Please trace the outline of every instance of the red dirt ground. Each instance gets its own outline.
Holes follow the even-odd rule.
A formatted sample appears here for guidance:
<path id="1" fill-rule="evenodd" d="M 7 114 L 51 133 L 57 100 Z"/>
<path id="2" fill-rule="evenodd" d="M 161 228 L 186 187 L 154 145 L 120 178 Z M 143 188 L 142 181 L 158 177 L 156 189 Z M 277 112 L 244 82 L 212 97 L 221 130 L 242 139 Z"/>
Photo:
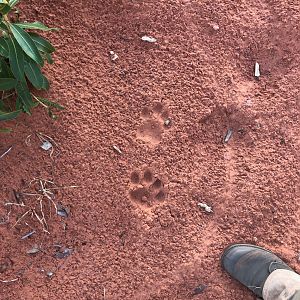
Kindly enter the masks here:
<path id="1" fill-rule="evenodd" d="M 48 66 L 46 71 L 52 83 L 49 97 L 60 101 L 68 109 L 61 113 L 58 121 L 50 121 L 43 109 L 35 110 L 33 117 L 23 116 L 18 121 L 0 125 L 14 127 L 13 134 L 1 135 L 0 154 L 13 144 L 13 150 L 0 160 L 1 202 L 0 215 L 6 215 L 5 202 L 14 201 L 12 190 L 22 191 L 33 178 L 49 179 L 62 186 L 78 185 L 78 188 L 59 190 L 54 199 L 71 210 L 66 221 L 55 215 L 48 219 L 50 235 L 42 232 L 40 224 L 28 218 L 12 228 L 21 213 L 20 208 L 13 207 L 8 224 L 0 226 L 1 256 L 0 280 L 20 279 L 11 283 L 0 283 L 0 300 L 31 299 L 156 299 L 254 299 L 253 295 L 231 279 L 220 269 L 219 258 L 223 248 L 232 242 L 250 242 L 269 248 L 282 256 L 291 266 L 300 271 L 298 257 L 300 249 L 299 150 L 300 2 L 283 0 L 200 1 L 195 0 L 145 1 L 83 1 L 31 0 L 21 5 L 25 18 L 40 21 L 63 28 L 60 32 L 46 34 L 56 47 L 55 65 Z M 39 147 L 41 142 L 33 135 L 37 130 L 51 137 L 59 144 L 59 155 L 53 159 Z M 65 259 L 53 258 L 56 243 L 73 249 L 73 253 Z M 214 214 L 207 214 L 196 206 L 201 201 L 213 206 Z M 32 256 L 25 253 L 35 244 L 42 245 L 42 252 Z M 256 61 L 261 65 L 261 80 L 255 81 L 253 68 Z M 145 43 L 140 39 L 145 33 L 158 39 L 156 44 Z M 227 144 L 222 141 L 228 128 L 233 128 L 233 136 Z M 193 289 L 202 284 L 207 286 L 203 293 L 193 296 Z M 19 239 L 32 228 L 38 231 L 30 239 Z M 120 58 L 113 63 L 108 55 L 112 49 Z M 113 144 L 123 150 L 121 155 L 114 151 Z M 42 270 L 55 272 L 49 279 Z M 162 124 L 168 117 L 172 123 L 167 127 Z"/>

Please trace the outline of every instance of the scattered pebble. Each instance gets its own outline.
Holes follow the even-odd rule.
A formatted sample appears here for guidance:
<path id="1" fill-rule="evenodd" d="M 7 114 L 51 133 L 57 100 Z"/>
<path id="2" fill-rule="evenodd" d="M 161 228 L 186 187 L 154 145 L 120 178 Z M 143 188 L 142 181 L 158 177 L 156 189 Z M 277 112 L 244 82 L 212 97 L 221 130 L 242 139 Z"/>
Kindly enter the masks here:
<path id="1" fill-rule="evenodd" d="M 215 31 L 218 31 L 220 29 L 219 25 L 215 24 L 213 24 L 212 27 Z"/>
<path id="2" fill-rule="evenodd" d="M 204 291 L 207 287 L 207 286 L 202 284 L 200 285 L 193 290 L 193 295 L 197 295 L 203 293 Z"/>
<path id="3" fill-rule="evenodd" d="M 115 61 L 119 58 L 117 54 L 113 51 L 109 51 L 111 61 Z"/>
<path id="4" fill-rule="evenodd" d="M 46 142 L 45 140 L 41 146 L 42 149 L 46 151 L 50 150 L 53 146 L 52 145 L 49 141 L 46 140 Z"/>
<path id="5" fill-rule="evenodd" d="M 245 100 L 245 106 L 251 107 L 252 105 L 252 100 L 249 98 Z"/>
<path id="6" fill-rule="evenodd" d="M 259 63 L 256 62 L 255 65 L 255 70 L 254 75 L 258 80 L 260 76 L 260 67 Z"/>
<path id="7" fill-rule="evenodd" d="M 54 257 L 60 259 L 62 259 L 68 257 L 70 254 L 71 256 L 72 250 L 73 249 L 65 248 L 63 251 L 59 251 L 55 252 Z"/>
<path id="8" fill-rule="evenodd" d="M 224 143 L 228 143 L 231 137 L 232 137 L 233 131 L 231 128 L 229 128 L 226 133 L 225 137 L 224 138 Z"/>
<path id="9" fill-rule="evenodd" d="M 68 209 L 64 207 L 59 203 L 57 206 L 57 215 L 61 216 L 62 217 L 68 217 L 69 215 L 69 211 L 70 213 L 69 209 Z"/>
<path id="10" fill-rule="evenodd" d="M 28 233 L 21 237 L 21 240 L 27 239 L 28 238 L 34 234 L 36 233 L 35 229 L 34 231 L 32 231 Z"/>
<path id="11" fill-rule="evenodd" d="M 46 273 L 47 277 L 51 278 L 54 274 L 55 273 L 51 271 L 47 271 Z"/>
<path id="12" fill-rule="evenodd" d="M 202 202 L 198 203 L 198 205 L 199 207 L 204 209 L 206 211 L 204 212 L 211 213 L 213 212 L 212 207 L 209 206 L 205 203 L 200 203 Z"/>
<path id="13" fill-rule="evenodd" d="M 171 125 L 171 120 L 170 119 L 166 119 L 164 122 L 164 124 L 167 128 L 168 127 Z"/>
<path id="14" fill-rule="evenodd" d="M 115 145 L 113 145 L 113 149 L 116 150 L 114 151 L 121 155 L 122 153 L 122 152 L 119 147 L 118 147 Z"/>
<path id="15" fill-rule="evenodd" d="M 142 40 L 143 41 L 151 43 L 154 43 L 158 40 L 153 37 L 149 36 L 144 36 L 141 38 Z"/>
<path id="16" fill-rule="evenodd" d="M 39 245 L 34 245 L 33 248 L 29 249 L 27 252 L 27 254 L 33 255 L 39 252 L 40 252 L 40 250 L 38 246 Z"/>

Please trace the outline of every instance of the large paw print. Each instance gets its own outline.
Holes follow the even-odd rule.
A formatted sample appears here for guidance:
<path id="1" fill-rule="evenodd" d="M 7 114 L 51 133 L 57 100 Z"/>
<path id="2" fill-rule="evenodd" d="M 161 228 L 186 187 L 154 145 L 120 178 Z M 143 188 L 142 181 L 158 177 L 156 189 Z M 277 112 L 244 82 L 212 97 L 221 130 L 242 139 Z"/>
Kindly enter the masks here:
<path id="1" fill-rule="evenodd" d="M 167 109 L 163 105 L 162 103 L 156 102 L 152 108 L 147 107 L 143 109 L 142 114 L 142 118 L 143 120 L 137 131 L 137 138 L 149 144 L 154 146 L 158 144 L 162 139 L 162 135 L 165 129 L 170 127 L 171 123 Z"/>
<path id="2" fill-rule="evenodd" d="M 154 175 L 149 169 L 145 169 L 142 174 L 136 171 L 132 172 L 131 176 L 131 180 L 132 188 L 129 193 L 130 199 L 139 204 L 146 206 L 152 206 L 160 203 L 166 199 L 166 192 L 163 181 L 159 177 Z"/>

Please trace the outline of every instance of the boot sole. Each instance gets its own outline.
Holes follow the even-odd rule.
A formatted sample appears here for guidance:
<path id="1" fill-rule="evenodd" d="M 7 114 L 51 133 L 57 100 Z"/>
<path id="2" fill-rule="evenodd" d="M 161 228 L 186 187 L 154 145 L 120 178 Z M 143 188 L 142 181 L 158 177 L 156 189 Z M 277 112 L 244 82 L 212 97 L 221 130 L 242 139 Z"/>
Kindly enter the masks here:
<path id="1" fill-rule="evenodd" d="M 253 248 L 262 250 L 268 252 L 277 256 L 281 259 L 279 256 L 271 251 L 261 247 L 255 245 L 247 244 L 233 244 L 225 248 L 221 257 L 221 265 L 223 269 L 225 269 L 223 264 L 224 258 L 230 250 L 236 247 L 243 246 L 248 246 Z"/>

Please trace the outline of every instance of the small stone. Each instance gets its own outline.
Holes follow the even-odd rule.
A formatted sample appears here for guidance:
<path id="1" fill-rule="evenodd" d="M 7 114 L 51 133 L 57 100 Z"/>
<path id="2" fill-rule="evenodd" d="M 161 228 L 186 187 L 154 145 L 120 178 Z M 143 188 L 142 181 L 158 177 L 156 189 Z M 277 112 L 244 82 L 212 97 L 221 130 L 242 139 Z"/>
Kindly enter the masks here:
<path id="1" fill-rule="evenodd" d="M 224 143 L 228 143 L 231 137 L 232 137 L 233 131 L 231 128 L 229 128 L 226 133 L 225 137 L 224 138 Z"/>
<path id="2" fill-rule="evenodd" d="M 171 120 L 170 119 L 166 119 L 164 122 L 164 124 L 167 128 L 168 127 L 171 125 Z"/>
<path id="3" fill-rule="evenodd" d="M 202 284 L 200 285 L 193 290 L 193 295 L 198 295 L 204 292 L 204 291 L 207 287 L 208 286 Z"/>
<path id="4" fill-rule="evenodd" d="M 109 52 L 111 60 L 111 61 L 115 61 L 119 58 L 117 54 L 113 51 L 111 51 Z"/>
<path id="5" fill-rule="evenodd" d="M 40 250 L 38 246 L 39 245 L 34 245 L 33 248 L 29 249 L 27 252 L 27 254 L 33 255 L 39 252 L 40 252 Z"/>
<path id="6" fill-rule="evenodd" d="M 46 273 L 47 277 L 51 278 L 54 274 L 54 272 L 48 271 Z"/>
<path id="7" fill-rule="evenodd" d="M 219 25 L 215 24 L 213 24 L 212 27 L 215 31 L 218 31 L 220 29 Z"/>
<path id="8" fill-rule="evenodd" d="M 209 213 L 213 213 L 212 207 L 209 206 L 205 203 L 200 202 L 199 204 L 198 202 L 198 205 L 199 207 L 204 209 L 205 211 L 205 212 Z"/>
<path id="9" fill-rule="evenodd" d="M 155 43 L 157 41 L 154 37 L 148 36 L 144 36 L 141 38 L 142 40 L 143 41 L 151 43 Z"/>
<path id="10" fill-rule="evenodd" d="M 42 145 L 41 146 L 42 149 L 46 151 L 50 150 L 53 146 L 52 145 L 49 141 L 44 141 Z"/>
<path id="11" fill-rule="evenodd" d="M 59 251 L 55 252 L 54 257 L 60 259 L 66 258 L 67 257 L 72 254 L 73 250 L 68 248 L 66 248 L 63 250 L 60 249 Z"/>
<path id="12" fill-rule="evenodd" d="M 254 74 L 255 73 L 254 75 L 258 80 L 260 76 L 260 66 L 258 62 L 256 62 L 255 64 L 255 68 L 254 72 L 255 70 Z"/>

